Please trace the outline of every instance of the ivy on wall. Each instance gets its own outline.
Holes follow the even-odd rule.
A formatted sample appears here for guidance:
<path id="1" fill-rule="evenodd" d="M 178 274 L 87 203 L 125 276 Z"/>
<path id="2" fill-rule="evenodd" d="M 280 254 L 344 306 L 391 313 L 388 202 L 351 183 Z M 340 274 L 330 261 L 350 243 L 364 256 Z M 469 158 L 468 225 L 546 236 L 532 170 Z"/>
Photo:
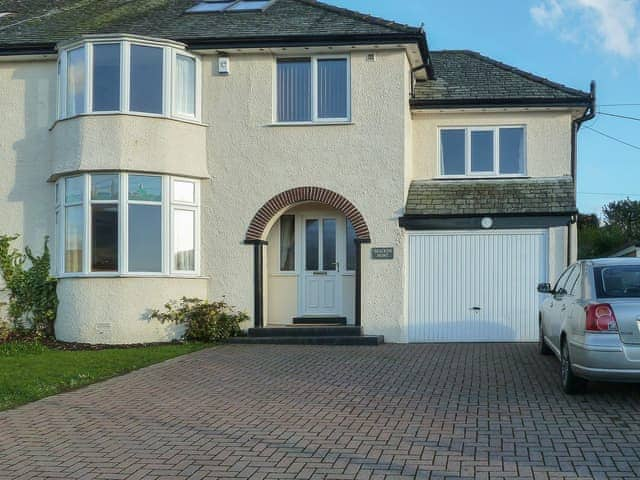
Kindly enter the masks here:
<path id="1" fill-rule="evenodd" d="M 0 273 L 6 285 L 0 291 L 8 293 L 8 314 L 15 329 L 30 329 L 41 335 L 54 337 L 54 326 L 58 304 L 58 299 L 56 291 L 57 280 L 50 276 L 50 252 L 48 246 L 48 237 L 45 238 L 44 246 L 42 255 L 36 256 L 28 246 L 23 254 L 11 245 L 19 236 L 0 235 Z"/>

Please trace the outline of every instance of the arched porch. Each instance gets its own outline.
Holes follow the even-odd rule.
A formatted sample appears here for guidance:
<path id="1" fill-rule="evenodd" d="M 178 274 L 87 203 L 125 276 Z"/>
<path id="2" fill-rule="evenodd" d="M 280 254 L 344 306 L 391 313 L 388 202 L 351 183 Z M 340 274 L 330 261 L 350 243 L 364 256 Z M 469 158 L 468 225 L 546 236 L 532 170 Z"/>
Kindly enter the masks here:
<path id="1" fill-rule="evenodd" d="M 284 281 L 296 286 L 298 317 L 316 313 L 329 316 L 333 312 L 331 301 L 321 302 L 324 308 L 316 308 L 305 304 L 305 298 L 314 298 L 325 293 L 327 299 L 334 297 L 332 292 L 336 292 L 336 314 L 342 316 L 348 308 L 353 325 L 361 326 L 362 271 L 361 244 L 371 242 L 368 226 L 359 210 L 348 200 L 338 193 L 319 187 L 299 187 L 278 194 L 265 203 L 256 214 L 250 224 L 245 239 L 245 243 L 254 245 L 254 323 L 257 328 L 265 326 L 265 282 L 270 280 L 266 274 L 265 255 L 268 248 L 271 253 L 277 252 L 281 257 L 277 268 Z M 339 295 L 343 291 L 348 291 L 348 297 L 344 303 Z M 283 244 L 274 249 L 274 240 Z M 350 276 L 348 287 L 343 282 Z M 270 233 L 272 241 L 270 247 L 268 241 Z M 291 299 L 281 301 L 289 303 L 289 312 Z M 295 248 L 289 245 L 292 241 L 296 244 Z M 291 283 L 294 276 L 296 283 Z M 276 238 L 272 230 L 277 232 Z"/>

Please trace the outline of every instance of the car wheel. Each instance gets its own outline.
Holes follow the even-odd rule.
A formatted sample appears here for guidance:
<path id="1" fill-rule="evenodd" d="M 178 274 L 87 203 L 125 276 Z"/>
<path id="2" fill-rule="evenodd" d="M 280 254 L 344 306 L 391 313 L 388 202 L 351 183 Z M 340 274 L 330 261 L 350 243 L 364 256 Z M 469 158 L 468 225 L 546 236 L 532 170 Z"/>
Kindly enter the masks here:
<path id="1" fill-rule="evenodd" d="M 564 392 L 571 395 L 572 394 L 583 392 L 586 386 L 586 381 L 573 373 L 569 350 L 567 343 L 564 339 L 561 345 L 561 354 L 560 358 L 561 368 L 561 381 Z"/>
<path id="2" fill-rule="evenodd" d="M 549 347 L 544 340 L 544 329 L 543 331 L 542 321 L 540 321 L 539 324 L 539 331 L 538 348 L 538 352 L 542 355 L 548 355 L 552 354 L 552 350 Z"/>

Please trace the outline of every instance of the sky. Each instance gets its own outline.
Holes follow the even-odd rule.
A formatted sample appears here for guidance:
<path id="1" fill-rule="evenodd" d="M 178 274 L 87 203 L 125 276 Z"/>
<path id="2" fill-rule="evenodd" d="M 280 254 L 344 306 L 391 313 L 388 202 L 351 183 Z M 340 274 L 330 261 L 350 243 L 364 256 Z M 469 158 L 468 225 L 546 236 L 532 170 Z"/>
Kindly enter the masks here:
<path id="1" fill-rule="evenodd" d="M 588 91 L 590 80 L 596 80 L 598 111 L 640 119 L 640 0 L 462 0 L 324 0 L 336 5 L 414 26 L 424 23 L 430 49 L 469 49 L 568 86 Z M 600 115 L 584 125 L 636 146 L 635 148 L 619 143 L 583 126 L 579 133 L 578 158 L 578 207 L 581 213 L 602 213 L 602 206 L 611 201 L 628 198 L 640 201 L 640 121 Z"/>

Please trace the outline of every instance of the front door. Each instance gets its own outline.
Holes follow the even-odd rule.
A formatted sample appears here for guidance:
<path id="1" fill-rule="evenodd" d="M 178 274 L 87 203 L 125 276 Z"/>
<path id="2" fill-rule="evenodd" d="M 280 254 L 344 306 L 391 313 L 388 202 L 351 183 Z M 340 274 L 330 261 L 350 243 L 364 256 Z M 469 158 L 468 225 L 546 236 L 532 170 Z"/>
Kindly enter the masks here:
<path id="1" fill-rule="evenodd" d="M 305 217 L 303 227 L 303 252 L 301 279 L 301 292 L 300 304 L 303 316 L 323 316 L 337 315 L 340 310 L 340 267 L 337 257 L 338 222 L 336 217 Z"/>

